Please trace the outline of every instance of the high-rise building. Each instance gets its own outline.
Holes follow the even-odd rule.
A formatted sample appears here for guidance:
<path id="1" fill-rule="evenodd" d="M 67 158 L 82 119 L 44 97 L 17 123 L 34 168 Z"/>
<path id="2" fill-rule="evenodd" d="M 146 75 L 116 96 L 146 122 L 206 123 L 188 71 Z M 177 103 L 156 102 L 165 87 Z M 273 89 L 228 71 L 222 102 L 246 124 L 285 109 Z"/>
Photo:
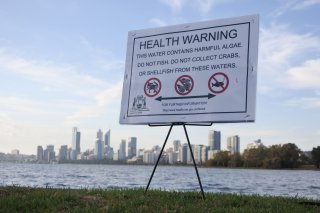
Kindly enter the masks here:
<path id="1" fill-rule="evenodd" d="M 54 145 L 47 145 L 47 150 L 54 152 Z"/>
<path id="2" fill-rule="evenodd" d="M 12 151 L 11 149 L 11 154 L 14 155 L 19 155 L 20 151 L 17 149 L 13 149 Z"/>
<path id="3" fill-rule="evenodd" d="M 174 140 L 173 143 L 173 150 L 174 152 L 178 152 L 179 151 L 179 147 L 181 144 L 180 140 Z"/>
<path id="4" fill-rule="evenodd" d="M 100 128 L 97 133 L 97 134 L 96 138 L 102 141 L 103 141 L 103 133 Z"/>
<path id="5" fill-rule="evenodd" d="M 178 160 L 178 152 L 168 152 L 168 160 L 169 164 L 175 164 Z"/>
<path id="6" fill-rule="evenodd" d="M 43 159 L 45 162 L 50 162 L 54 160 L 55 160 L 55 158 L 54 145 L 47 145 L 47 148 L 44 150 Z"/>
<path id="7" fill-rule="evenodd" d="M 194 148 L 194 155 L 195 161 L 197 164 L 202 163 L 202 149 L 203 145 L 195 145 Z"/>
<path id="8" fill-rule="evenodd" d="M 37 146 L 37 161 L 39 162 L 43 161 L 43 160 L 44 152 L 43 154 L 44 150 L 43 152 L 43 147 L 41 146 Z"/>
<path id="9" fill-rule="evenodd" d="M 143 157 L 144 153 L 144 149 L 139 149 L 137 152 L 137 157 Z"/>
<path id="10" fill-rule="evenodd" d="M 110 138 L 111 134 L 110 136 L 111 132 L 110 129 L 105 133 L 104 137 L 104 141 L 105 145 L 104 143 L 105 147 L 110 147 Z"/>
<path id="11" fill-rule="evenodd" d="M 113 160 L 116 161 L 120 160 L 119 159 L 118 157 L 119 153 L 119 149 L 117 153 L 116 151 L 113 156 Z"/>
<path id="12" fill-rule="evenodd" d="M 96 159 L 99 160 L 103 159 L 103 153 L 104 149 L 103 148 L 103 141 L 98 138 L 97 138 L 95 142 L 95 146 L 94 153 Z"/>
<path id="13" fill-rule="evenodd" d="M 238 135 L 234 135 L 236 136 L 231 136 L 227 138 L 227 146 L 228 152 L 229 150 L 231 154 L 238 153 L 240 153 L 240 139 Z"/>
<path id="14" fill-rule="evenodd" d="M 104 154 L 105 152 L 106 159 L 113 159 L 114 152 L 113 149 L 110 145 L 110 141 L 111 131 L 109 130 L 105 133 L 104 138 Z"/>
<path id="15" fill-rule="evenodd" d="M 125 160 L 126 158 L 126 140 L 121 140 L 121 141 L 118 153 L 118 160 Z"/>
<path id="16" fill-rule="evenodd" d="M 201 162 L 206 162 L 208 159 L 208 146 L 203 146 L 201 152 Z"/>
<path id="17" fill-rule="evenodd" d="M 105 147 L 105 158 L 111 160 L 113 159 L 114 151 L 112 147 Z"/>
<path id="18" fill-rule="evenodd" d="M 137 146 L 137 138 L 135 137 L 130 137 L 128 143 L 128 158 L 130 159 L 135 156 L 136 156 Z"/>
<path id="19" fill-rule="evenodd" d="M 185 143 L 179 147 L 179 150 L 178 159 L 182 164 L 186 164 L 187 162 L 188 145 L 187 143 L 186 143 Z"/>
<path id="20" fill-rule="evenodd" d="M 221 148 L 221 135 L 220 131 L 209 130 L 208 139 L 208 145 L 210 150 L 219 150 L 220 152 Z"/>
<path id="21" fill-rule="evenodd" d="M 79 154 L 80 154 L 81 149 L 80 148 L 80 139 L 81 133 L 79 132 L 77 127 L 73 127 L 72 134 L 72 151 L 70 156 L 70 160 L 76 160 L 76 156 Z"/>
<path id="22" fill-rule="evenodd" d="M 71 160 L 72 159 L 71 154 L 72 156 L 72 148 L 68 148 L 67 155 L 67 160 Z"/>
<path id="23" fill-rule="evenodd" d="M 187 164 L 193 164 L 193 162 L 191 154 L 191 149 L 190 151 L 189 147 L 188 145 L 187 156 Z M 194 154 L 195 146 L 196 145 L 191 144 L 192 153 Z"/>
<path id="24" fill-rule="evenodd" d="M 61 146 L 59 150 L 59 161 L 62 161 L 67 160 L 68 156 L 68 146 L 66 145 L 61 145 Z"/>
<path id="25" fill-rule="evenodd" d="M 143 163 L 148 164 L 154 164 L 156 161 L 156 155 L 153 150 L 145 150 L 143 156 Z"/>
<path id="26" fill-rule="evenodd" d="M 249 143 L 247 146 L 247 149 L 256 149 L 261 147 L 261 148 L 265 147 L 261 141 L 261 139 L 257 139 L 259 140 L 255 140 L 253 143 Z"/>

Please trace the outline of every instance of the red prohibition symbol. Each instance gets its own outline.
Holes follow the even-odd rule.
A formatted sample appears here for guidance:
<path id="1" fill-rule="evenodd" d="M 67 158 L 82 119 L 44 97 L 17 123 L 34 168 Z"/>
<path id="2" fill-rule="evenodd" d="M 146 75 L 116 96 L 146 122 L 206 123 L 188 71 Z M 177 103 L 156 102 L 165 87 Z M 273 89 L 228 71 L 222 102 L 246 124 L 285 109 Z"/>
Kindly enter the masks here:
<path id="1" fill-rule="evenodd" d="M 179 77 L 178 78 L 175 82 L 175 91 L 180 95 L 185 95 L 189 94 L 192 90 L 194 85 L 194 82 L 191 76 L 187 75 L 183 75 Z"/>
<path id="2" fill-rule="evenodd" d="M 220 72 L 213 74 L 209 79 L 208 83 L 208 87 L 211 92 L 218 94 L 224 92 L 227 88 L 229 84 L 229 80 L 228 76 L 225 73 Z"/>
<path id="3" fill-rule="evenodd" d="M 153 97 L 159 94 L 159 93 L 161 89 L 161 81 L 157 78 L 151 78 L 147 80 L 144 86 L 144 91 L 145 95 L 147 95 L 149 97 Z"/>

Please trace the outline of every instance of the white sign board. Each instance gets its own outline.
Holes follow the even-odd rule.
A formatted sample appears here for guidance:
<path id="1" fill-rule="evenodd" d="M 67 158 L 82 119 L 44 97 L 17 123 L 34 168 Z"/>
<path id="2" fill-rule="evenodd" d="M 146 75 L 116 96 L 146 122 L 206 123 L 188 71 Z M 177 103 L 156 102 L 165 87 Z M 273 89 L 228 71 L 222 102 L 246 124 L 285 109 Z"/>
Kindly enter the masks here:
<path id="1" fill-rule="evenodd" d="M 257 74 L 259 19 L 258 14 L 250 16 L 210 21 L 151 29 L 132 31 L 128 32 L 128 40 L 120 119 L 120 124 L 154 124 L 182 122 L 187 123 L 244 122 L 253 122 L 255 118 L 256 86 Z"/>

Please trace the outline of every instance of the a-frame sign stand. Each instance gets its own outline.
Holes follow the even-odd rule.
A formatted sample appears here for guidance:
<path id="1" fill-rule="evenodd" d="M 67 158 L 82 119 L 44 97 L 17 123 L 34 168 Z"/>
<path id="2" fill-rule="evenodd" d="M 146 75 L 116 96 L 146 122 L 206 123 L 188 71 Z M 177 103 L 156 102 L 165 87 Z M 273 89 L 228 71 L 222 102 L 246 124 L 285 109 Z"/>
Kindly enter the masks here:
<path id="1" fill-rule="evenodd" d="M 172 123 L 172 124 L 165 125 L 159 124 L 161 125 L 154 124 L 156 125 L 149 124 L 150 127 L 168 126 L 170 125 L 170 127 L 163 145 L 152 173 L 149 179 L 147 186 L 145 190 L 145 194 L 147 192 L 150 184 L 152 180 L 154 174 L 159 162 L 168 139 L 172 130 L 173 126 L 183 126 L 186 137 L 191 155 L 196 173 L 199 183 L 202 194 L 202 198 L 205 199 L 205 196 L 200 178 L 197 167 L 194 157 L 191 145 L 188 134 L 186 129 L 186 125 L 195 126 L 211 126 L 212 124 L 213 123 L 207 124 L 198 124 L 180 123 Z"/>

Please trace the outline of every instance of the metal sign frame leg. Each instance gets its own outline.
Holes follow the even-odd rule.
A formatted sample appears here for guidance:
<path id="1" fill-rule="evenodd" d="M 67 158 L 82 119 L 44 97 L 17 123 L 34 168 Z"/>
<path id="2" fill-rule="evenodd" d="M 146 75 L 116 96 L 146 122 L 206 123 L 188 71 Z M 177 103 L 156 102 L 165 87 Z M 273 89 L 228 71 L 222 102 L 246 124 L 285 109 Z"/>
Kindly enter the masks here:
<path id="1" fill-rule="evenodd" d="M 148 189 L 154 174 L 159 162 L 162 155 L 163 151 L 168 139 L 171 132 L 172 128 L 174 125 L 175 124 L 171 124 L 170 128 L 166 137 L 165 141 L 158 157 L 157 161 L 155 165 L 152 173 L 149 179 L 148 185 L 147 186 L 145 190 L 146 193 Z"/>
<path id="2" fill-rule="evenodd" d="M 198 171 L 194 157 L 190 141 L 188 135 L 185 125 L 184 123 L 183 126 L 188 143 L 189 147 L 189 148 L 193 162 L 194 166 L 197 176 L 198 180 L 201 190 L 203 199 L 205 199 L 205 196 L 202 185 Z"/>
<path id="3" fill-rule="evenodd" d="M 162 154 L 168 139 L 170 135 L 172 129 L 174 125 L 182 125 L 184 129 L 185 134 L 187 139 L 188 144 L 191 155 L 198 180 L 202 194 L 202 197 L 205 201 L 205 196 L 202 185 L 201 181 L 196 164 L 193 153 L 191 145 L 187 131 L 185 126 L 187 125 L 183 123 L 172 123 L 168 132 L 165 140 L 159 155 L 157 161 L 155 165 L 152 173 L 149 179 L 147 186 L 145 190 L 145 194 L 147 192 L 153 177 L 156 169 L 160 160 L 162 156 Z M 157 126 L 163 126 L 161 125 L 154 125 Z M 197 124 L 194 126 L 198 126 Z M 203 125 L 206 126 L 208 125 Z M 150 124 L 149 126 L 151 126 Z M 201 126 L 200 124 L 199 126 Z"/>

